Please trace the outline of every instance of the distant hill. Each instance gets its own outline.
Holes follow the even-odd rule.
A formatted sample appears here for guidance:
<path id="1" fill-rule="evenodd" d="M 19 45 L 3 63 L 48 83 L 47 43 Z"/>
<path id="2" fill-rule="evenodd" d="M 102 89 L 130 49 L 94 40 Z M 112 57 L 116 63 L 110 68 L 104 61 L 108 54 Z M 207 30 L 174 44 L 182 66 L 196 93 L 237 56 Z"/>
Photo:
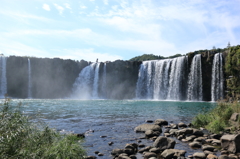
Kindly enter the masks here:
<path id="1" fill-rule="evenodd" d="M 143 61 L 154 60 L 165 59 L 178 57 L 183 55 L 180 54 L 177 54 L 172 56 L 166 57 L 164 57 L 159 55 L 147 54 L 143 54 L 145 55 L 137 56 L 135 57 L 130 59 L 129 61 Z"/>

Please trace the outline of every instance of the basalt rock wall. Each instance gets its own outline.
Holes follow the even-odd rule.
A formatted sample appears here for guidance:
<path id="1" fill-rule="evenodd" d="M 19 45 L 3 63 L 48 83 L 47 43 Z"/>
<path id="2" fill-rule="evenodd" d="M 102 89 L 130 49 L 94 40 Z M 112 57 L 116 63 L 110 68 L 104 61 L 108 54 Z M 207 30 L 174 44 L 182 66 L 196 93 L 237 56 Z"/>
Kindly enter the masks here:
<path id="1" fill-rule="evenodd" d="M 32 98 L 63 98 L 67 96 L 71 93 L 72 85 L 79 73 L 84 67 L 88 65 L 88 62 L 84 61 L 79 61 L 81 62 L 70 60 L 65 60 L 57 58 L 52 59 L 48 58 L 33 58 L 23 57 L 11 56 L 7 58 L 7 64 L 6 68 L 7 76 L 7 90 L 8 96 L 15 98 L 28 98 L 28 84 L 29 80 L 28 76 L 29 74 L 28 67 L 28 58 L 31 62 L 31 71 L 32 93 Z"/>

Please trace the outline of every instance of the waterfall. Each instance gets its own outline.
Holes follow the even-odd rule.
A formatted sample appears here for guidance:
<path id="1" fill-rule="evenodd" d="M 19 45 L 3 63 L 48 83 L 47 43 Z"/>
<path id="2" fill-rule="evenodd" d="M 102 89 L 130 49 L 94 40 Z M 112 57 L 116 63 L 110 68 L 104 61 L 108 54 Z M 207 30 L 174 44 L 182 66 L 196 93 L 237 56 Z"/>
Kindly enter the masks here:
<path id="1" fill-rule="evenodd" d="M 100 63 L 96 63 L 95 65 L 94 78 L 93 88 L 92 97 L 94 98 L 98 98 L 98 89 L 99 75 L 99 69 Z"/>
<path id="2" fill-rule="evenodd" d="M 183 87 L 186 85 L 182 84 L 186 81 L 184 76 L 186 75 L 183 72 L 187 70 L 187 57 L 183 56 L 184 57 L 177 57 L 179 58 L 161 60 L 145 61 L 142 64 L 139 71 L 138 79 L 136 89 L 136 97 L 140 99 L 153 99 L 162 100 L 166 99 L 173 100 L 182 100 L 185 92 Z"/>
<path id="3" fill-rule="evenodd" d="M 181 57 L 180 57 L 173 59 L 172 63 L 170 76 L 169 85 L 168 97 L 167 98 L 171 100 L 183 100 L 183 97 L 185 93 L 184 88 L 185 76 L 184 71 L 185 73 L 187 69 L 186 65 L 187 59 L 187 57 L 183 56 Z"/>
<path id="4" fill-rule="evenodd" d="M 29 57 L 28 60 L 28 98 L 32 98 L 32 85 L 31 72 L 31 63 Z"/>
<path id="5" fill-rule="evenodd" d="M 188 84 L 188 100 L 197 101 L 201 101 L 202 99 L 202 77 L 201 54 L 197 54 L 199 55 L 195 55 L 192 61 L 191 66 L 189 77 Z"/>
<path id="6" fill-rule="evenodd" d="M 107 63 L 104 63 L 103 69 L 102 84 L 102 97 L 105 98 L 107 97 L 107 91 L 106 93 L 107 85 L 107 73 L 106 66 L 107 68 Z"/>
<path id="7" fill-rule="evenodd" d="M 212 74 L 211 91 L 211 100 L 214 101 L 218 100 L 223 98 L 224 96 L 223 91 L 224 93 L 223 82 L 224 84 L 223 69 L 223 60 L 222 53 L 218 53 L 214 55 L 213 65 L 212 70 Z"/>
<path id="8" fill-rule="evenodd" d="M 78 78 L 76 79 L 74 84 L 73 85 L 73 92 L 72 97 L 75 98 L 83 99 L 98 98 L 98 89 L 99 73 L 99 69 L 100 63 L 92 63 L 92 64 L 84 68 L 83 69 L 80 73 Z"/>
<path id="9" fill-rule="evenodd" d="M 7 93 L 7 85 L 6 70 L 6 65 L 7 57 L 1 56 L 0 57 L 1 57 L 0 62 L 0 68 L 1 66 L 0 71 L 0 81 L 1 79 L 0 84 L 0 98 L 4 98 L 6 93 Z"/>

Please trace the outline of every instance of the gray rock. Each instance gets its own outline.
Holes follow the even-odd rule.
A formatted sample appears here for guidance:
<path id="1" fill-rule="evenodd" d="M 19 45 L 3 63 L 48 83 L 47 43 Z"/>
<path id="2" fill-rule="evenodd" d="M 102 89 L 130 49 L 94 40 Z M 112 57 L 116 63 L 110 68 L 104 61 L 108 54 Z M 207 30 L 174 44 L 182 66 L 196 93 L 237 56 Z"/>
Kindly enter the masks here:
<path id="1" fill-rule="evenodd" d="M 240 113 L 233 113 L 231 116 L 230 121 L 234 121 L 234 122 L 238 120 L 239 119 L 239 115 Z"/>
<path id="2" fill-rule="evenodd" d="M 187 126 L 185 123 L 181 122 L 178 124 L 178 127 L 182 128 L 186 128 Z"/>
<path id="3" fill-rule="evenodd" d="M 228 159 L 230 158 L 226 155 L 221 155 L 217 158 L 220 159 Z"/>
<path id="4" fill-rule="evenodd" d="M 223 137 L 219 134 L 214 134 L 210 135 L 211 139 L 216 139 L 220 140 L 221 137 Z"/>
<path id="5" fill-rule="evenodd" d="M 118 155 L 119 155 L 125 152 L 124 151 L 123 149 L 114 149 L 113 151 L 112 149 L 111 155 L 115 156 Z"/>
<path id="6" fill-rule="evenodd" d="M 198 136 L 203 136 L 204 134 L 202 130 L 197 129 L 193 129 L 193 133 L 191 134 Z"/>
<path id="7" fill-rule="evenodd" d="M 140 153 L 147 152 L 152 148 L 154 147 L 148 146 L 144 148 L 143 148 L 138 151 Z"/>
<path id="8" fill-rule="evenodd" d="M 132 159 L 136 159 L 138 158 L 134 155 L 130 155 L 129 158 Z"/>
<path id="9" fill-rule="evenodd" d="M 143 124 L 138 126 L 133 130 L 136 132 L 147 132 L 145 131 L 150 130 L 162 132 L 162 130 L 160 126 L 159 125 L 147 124 Z"/>
<path id="10" fill-rule="evenodd" d="M 206 157 L 205 153 L 201 152 L 197 152 L 193 154 L 193 156 L 194 158 L 205 159 Z"/>
<path id="11" fill-rule="evenodd" d="M 218 159 L 218 157 L 217 156 L 212 154 L 208 154 L 207 157 L 207 159 Z"/>
<path id="12" fill-rule="evenodd" d="M 157 157 L 157 154 L 156 154 L 152 152 L 146 152 L 144 155 L 144 159 L 148 159 L 152 157 Z"/>
<path id="13" fill-rule="evenodd" d="M 205 143 L 206 141 L 205 142 L 206 138 L 204 137 L 197 137 L 199 138 L 195 138 L 194 141 L 196 142 Z"/>
<path id="14" fill-rule="evenodd" d="M 221 137 L 221 146 L 223 149 L 228 151 L 232 153 L 240 152 L 240 134 L 236 134 L 238 135 L 225 135 Z"/>
<path id="15" fill-rule="evenodd" d="M 138 144 L 134 143 L 130 143 L 132 144 L 126 144 L 125 149 L 132 149 L 134 153 L 137 153 L 138 151 Z"/>
<path id="16" fill-rule="evenodd" d="M 162 126 L 163 125 L 168 125 L 168 121 L 167 121 L 163 119 L 156 119 L 154 123 L 156 125 Z"/>
<path id="17" fill-rule="evenodd" d="M 125 148 L 124 150 L 124 154 L 125 153 L 129 155 L 131 155 L 135 154 L 135 153 L 134 149 L 130 148 Z"/>
<path id="18" fill-rule="evenodd" d="M 161 154 L 161 156 L 165 159 L 169 159 L 173 158 L 173 157 L 175 153 L 173 150 L 174 149 L 168 149 L 164 150 Z"/>
<path id="19" fill-rule="evenodd" d="M 161 136 L 157 138 L 153 144 L 153 147 L 160 148 L 162 150 L 173 148 L 174 148 L 174 147 L 176 143 L 174 139 L 169 138 Z"/>
<path id="20" fill-rule="evenodd" d="M 171 136 L 170 133 L 164 133 L 165 138 L 166 137 L 170 137 Z"/>
<path id="21" fill-rule="evenodd" d="M 192 141 L 197 137 L 195 135 L 191 135 L 191 136 L 186 137 L 186 140 L 191 141 Z"/>
<path id="22" fill-rule="evenodd" d="M 177 129 L 170 129 L 169 131 L 170 135 L 175 135 L 177 131 L 180 131 Z"/>
<path id="23" fill-rule="evenodd" d="M 207 150 L 208 151 L 212 151 L 213 152 L 215 148 L 213 146 L 207 145 L 203 145 L 202 148 L 203 151 Z"/>
<path id="24" fill-rule="evenodd" d="M 188 146 L 195 148 L 201 148 L 202 144 L 198 142 L 193 142 L 188 144 L 190 145 Z"/>
<path id="25" fill-rule="evenodd" d="M 174 129 L 178 129 L 178 125 L 176 124 L 170 124 L 171 128 Z"/>
<path id="26" fill-rule="evenodd" d="M 192 134 L 193 133 L 193 129 L 191 128 L 185 128 L 180 130 L 179 130 L 176 132 L 174 133 L 178 136 L 181 135 L 185 135 Z"/>
<path id="27" fill-rule="evenodd" d="M 159 148 L 152 148 L 148 151 L 151 152 L 153 152 L 157 154 L 161 152 L 161 149 Z"/>
<path id="28" fill-rule="evenodd" d="M 221 145 L 221 141 L 216 139 L 213 139 L 212 142 L 213 145 Z"/>
<path id="29" fill-rule="evenodd" d="M 104 156 L 104 154 L 102 153 L 98 153 L 98 156 Z"/>
<path id="30" fill-rule="evenodd" d="M 156 136 L 159 136 L 161 133 L 158 131 L 148 130 L 146 132 L 145 130 L 145 135 L 148 139 L 149 138 Z"/>

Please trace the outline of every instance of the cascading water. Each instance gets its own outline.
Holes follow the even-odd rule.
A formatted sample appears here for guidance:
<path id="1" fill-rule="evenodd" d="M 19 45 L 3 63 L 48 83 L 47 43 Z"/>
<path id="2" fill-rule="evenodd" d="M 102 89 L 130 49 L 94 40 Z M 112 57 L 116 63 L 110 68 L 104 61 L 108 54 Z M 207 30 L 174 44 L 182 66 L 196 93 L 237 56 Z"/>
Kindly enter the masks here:
<path id="1" fill-rule="evenodd" d="M 224 90 L 223 86 L 224 81 L 223 72 L 223 58 L 222 53 L 218 53 L 214 55 L 213 65 L 212 70 L 212 74 L 211 91 L 211 100 L 214 101 L 221 99 L 224 97 Z"/>
<path id="2" fill-rule="evenodd" d="M 107 97 L 106 88 L 107 90 L 107 73 L 106 66 L 107 68 L 107 63 L 104 63 L 103 69 L 102 84 L 102 89 L 101 87 L 102 91 L 102 97 L 105 98 Z"/>
<path id="3" fill-rule="evenodd" d="M 92 64 L 84 68 L 80 73 L 78 78 L 76 79 L 74 84 L 73 85 L 73 92 L 72 97 L 74 98 L 83 99 L 98 98 L 98 85 L 99 73 L 99 69 L 100 63 L 92 63 Z"/>
<path id="4" fill-rule="evenodd" d="M 93 98 L 98 98 L 98 89 L 99 75 L 99 71 L 100 63 L 96 63 L 95 67 L 94 76 L 93 90 L 92 95 Z"/>
<path id="5" fill-rule="evenodd" d="M 166 99 L 173 100 L 182 100 L 185 93 L 186 93 L 184 86 L 186 85 L 182 84 L 186 81 L 184 75 L 185 77 L 184 71 L 187 70 L 187 57 L 183 56 L 184 57 L 180 57 L 173 59 L 160 60 L 148 61 L 144 61 L 141 66 L 139 72 L 138 80 L 137 82 L 136 97 L 140 99 L 153 99 L 162 100 Z"/>
<path id="6" fill-rule="evenodd" d="M 1 60 L 0 58 L 0 68 L 1 66 L 0 71 L 0 81 L 1 79 L 0 84 L 0 98 L 4 98 L 6 93 L 7 93 L 7 85 L 6 70 L 6 65 L 7 57 L 1 56 L 0 56 Z"/>
<path id="7" fill-rule="evenodd" d="M 32 98 L 32 85 L 31 72 L 31 63 L 29 57 L 28 60 L 28 98 Z"/>
<path id="8" fill-rule="evenodd" d="M 202 101 L 202 77 L 201 54 L 197 54 L 199 55 L 195 55 L 192 61 L 191 66 L 188 82 L 188 100 L 195 101 Z"/>

